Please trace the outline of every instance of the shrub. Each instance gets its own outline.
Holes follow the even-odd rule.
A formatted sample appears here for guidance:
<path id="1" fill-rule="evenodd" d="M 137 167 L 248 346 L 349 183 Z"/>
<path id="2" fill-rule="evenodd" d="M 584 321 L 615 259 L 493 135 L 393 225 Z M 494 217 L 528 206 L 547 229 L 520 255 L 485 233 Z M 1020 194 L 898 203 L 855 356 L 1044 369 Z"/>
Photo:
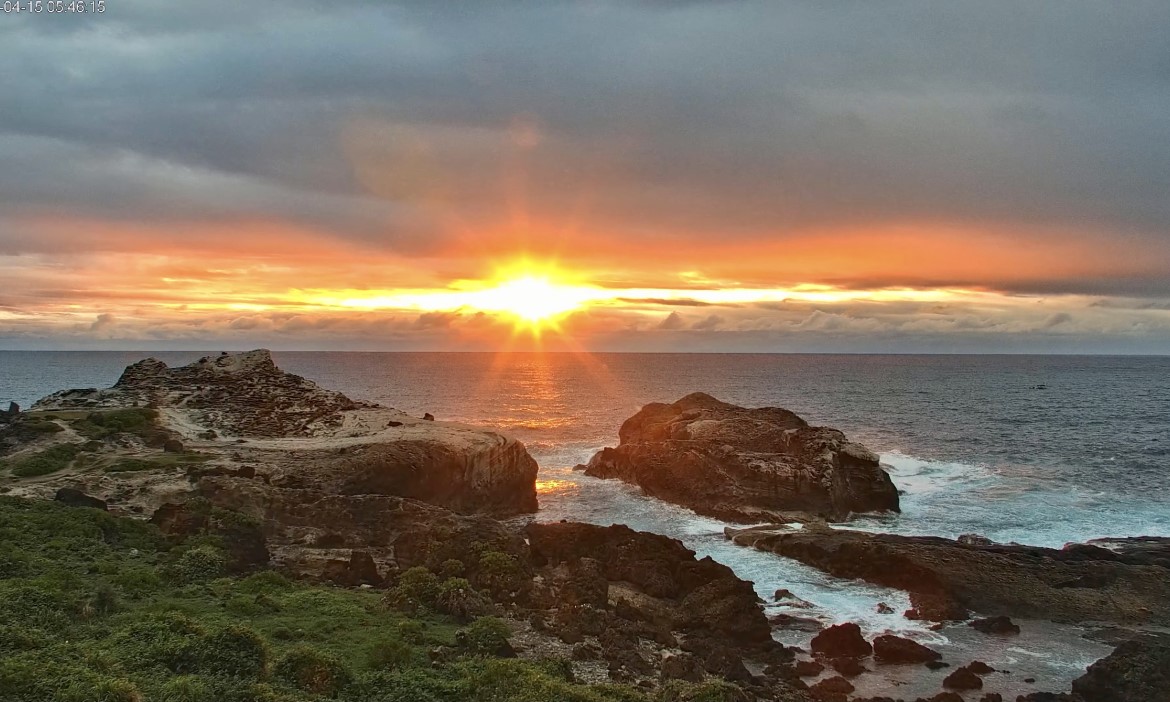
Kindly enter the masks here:
<path id="1" fill-rule="evenodd" d="M 351 682 L 352 676 L 349 670 L 335 657 L 304 645 L 289 650 L 276 664 L 273 671 L 275 677 L 285 681 L 304 691 L 314 694 L 334 696 Z"/>
<path id="2" fill-rule="evenodd" d="M 286 591 L 292 588 L 293 584 L 283 575 L 277 571 L 271 570 L 265 570 L 250 575 L 238 581 L 236 588 L 241 592 L 259 594 L 268 594 Z"/>
<path id="3" fill-rule="evenodd" d="M 463 578 L 449 578 L 441 584 L 435 597 L 434 605 L 437 611 L 450 615 L 460 621 L 469 621 L 487 612 L 488 604 L 482 596 L 472 588 L 470 582 Z"/>
<path id="4" fill-rule="evenodd" d="M 126 598 L 138 599 L 157 591 L 162 585 L 162 581 L 157 570 L 150 567 L 125 567 L 111 576 L 111 580 Z"/>
<path id="5" fill-rule="evenodd" d="M 449 559 L 444 561 L 440 566 L 439 574 L 445 578 L 449 578 L 462 576 L 465 570 L 465 566 L 463 562 L 457 559 Z"/>
<path id="6" fill-rule="evenodd" d="M 142 702 L 143 698 L 142 694 L 134 683 L 128 680 L 103 676 L 92 680 L 76 681 L 63 688 L 54 699 L 54 702 Z"/>
<path id="7" fill-rule="evenodd" d="M 88 620 L 95 617 L 105 617 L 119 610 L 121 606 L 117 593 L 112 586 L 104 583 L 98 586 L 94 592 L 82 600 L 79 606 L 79 615 L 82 620 Z"/>
<path id="8" fill-rule="evenodd" d="M 203 545 L 191 549 L 183 553 L 171 569 L 171 573 L 174 580 L 180 583 L 187 583 L 204 582 L 222 576 L 226 570 L 227 559 L 225 554 L 219 549 L 209 545 Z"/>
<path id="9" fill-rule="evenodd" d="M 688 683 L 681 681 L 671 681 L 660 688 L 657 698 L 657 702 L 748 702 L 751 698 L 740 688 L 730 683 L 720 680 L 714 680 L 696 684 Z"/>
<path id="10" fill-rule="evenodd" d="M 205 638 L 202 643 L 199 664 L 200 670 L 209 673 L 234 677 L 260 677 L 266 672 L 268 661 L 268 646 L 259 634 L 253 630 L 244 626 L 234 625 L 216 632 Z"/>
<path id="11" fill-rule="evenodd" d="M 204 680 L 198 677 L 190 675 L 184 675 L 172 678 L 163 685 L 158 696 L 158 702 L 218 702 L 210 685 Z"/>
<path id="12" fill-rule="evenodd" d="M 426 608 L 434 606 L 436 597 L 439 591 L 439 578 L 433 573 L 424 567 L 412 567 L 401 574 L 396 585 L 388 590 L 383 598 L 383 603 L 390 608 L 409 613 L 416 613 Z"/>
<path id="13" fill-rule="evenodd" d="M 423 623 L 416 620 L 406 620 L 399 623 L 398 628 L 400 638 L 406 642 L 415 645 L 420 645 L 424 643 L 425 639 L 425 631 Z"/>
<path id="14" fill-rule="evenodd" d="M 114 637 L 115 650 L 121 659 L 142 666 L 160 666 L 174 673 L 182 674 L 196 671 L 199 667 L 202 642 L 207 633 L 199 623 L 187 616 L 176 612 L 167 612 L 153 615 L 132 624 Z"/>
<path id="15" fill-rule="evenodd" d="M 492 550 L 487 550 L 481 554 L 479 561 L 479 571 L 476 579 L 479 586 L 489 592 L 495 600 L 503 599 L 522 589 L 525 583 L 524 573 L 517 558 L 512 555 Z"/>
<path id="16" fill-rule="evenodd" d="M 75 443 L 64 443 L 50 447 L 30 456 L 10 461 L 12 475 L 16 477 L 32 477 L 50 474 L 68 467 L 81 451 L 81 444 Z"/>
<path id="17" fill-rule="evenodd" d="M 407 643 L 399 639 L 387 639 L 373 644 L 368 655 L 368 664 L 371 669 L 395 669 L 409 666 L 415 659 L 414 649 Z"/>
<path id="18" fill-rule="evenodd" d="M 499 655 L 504 652 L 511 650 L 508 640 L 511 632 L 505 622 L 495 617 L 481 617 L 459 632 L 457 639 L 462 647 L 470 653 L 481 655 Z"/>

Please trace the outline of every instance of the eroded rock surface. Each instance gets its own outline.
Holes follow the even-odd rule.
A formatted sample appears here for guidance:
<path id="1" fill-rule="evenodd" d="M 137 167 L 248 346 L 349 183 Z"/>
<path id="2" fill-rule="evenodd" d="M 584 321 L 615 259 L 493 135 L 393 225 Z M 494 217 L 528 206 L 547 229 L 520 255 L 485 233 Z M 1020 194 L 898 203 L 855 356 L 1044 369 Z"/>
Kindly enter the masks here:
<path id="1" fill-rule="evenodd" d="M 619 447 L 602 449 L 584 468 L 587 475 L 604 478 L 616 478 L 639 485 L 648 494 L 721 519 L 744 522 L 785 521 L 779 516 L 786 511 L 808 512 L 839 520 L 851 513 L 899 509 L 898 494 L 888 474 L 879 465 L 877 456 L 860 444 L 849 442 L 841 431 L 812 425 L 788 410 L 772 407 L 749 409 L 725 403 L 703 393 L 693 393 L 672 404 L 651 403 L 622 424 Z"/>
<path id="2" fill-rule="evenodd" d="M 277 367 L 267 350 L 209 356 L 187 366 L 172 368 L 153 358 L 129 365 L 113 388 L 59 391 L 37 402 L 26 420 L 4 431 L 11 451 L 37 452 L 52 443 L 74 443 L 85 455 L 51 477 L 31 481 L 27 494 L 63 487 L 77 488 L 108 502 L 110 507 L 147 515 L 183 490 L 184 470 L 193 476 L 208 473 L 261 475 L 278 487 L 315 489 L 349 495 L 372 494 L 413 498 L 467 513 L 480 512 L 503 516 L 536 511 L 536 463 L 520 442 L 501 433 L 477 427 L 423 419 L 371 403 L 358 402 Z M 150 413 L 150 429 L 101 435 L 101 441 L 93 441 L 95 425 L 88 419 L 128 410 Z"/>

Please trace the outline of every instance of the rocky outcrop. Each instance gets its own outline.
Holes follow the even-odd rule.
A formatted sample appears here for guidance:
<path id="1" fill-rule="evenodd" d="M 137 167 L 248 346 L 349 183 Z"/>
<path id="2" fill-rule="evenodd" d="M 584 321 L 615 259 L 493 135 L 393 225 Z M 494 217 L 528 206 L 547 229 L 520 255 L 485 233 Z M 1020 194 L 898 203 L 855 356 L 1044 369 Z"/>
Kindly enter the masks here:
<path id="1" fill-rule="evenodd" d="M 33 408 L 35 423 L 71 437 L 70 429 L 93 436 L 93 418 L 134 407 L 151 415 L 150 435 L 160 440 L 144 441 L 144 433 L 104 433 L 89 464 L 104 467 L 125 459 L 173 468 L 178 464 L 200 464 L 190 470 L 231 474 L 243 471 L 266 477 L 274 486 L 348 494 L 390 495 L 421 500 L 466 513 L 481 512 L 504 516 L 537 511 L 535 480 L 538 467 L 521 442 L 498 432 L 459 424 L 415 418 L 392 408 L 356 401 L 278 368 L 267 350 L 209 356 L 187 366 L 173 368 L 151 358 L 128 366 L 113 388 L 61 391 L 38 401 Z M 95 482 L 93 470 L 68 484 L 91 491 L 108 489 Z M 145 496 L 138 500 L 149 514 L 161 501 Z M 100 495 L 115 509 L 119 506 L 113 492 Z M 13 434 L 13 441 L 24 441 L 13 428 L 2 435 Z M 170 456 L 159 459 L 152 447 Z M 127 472 L 119 482 L 131 480 Z"/>
<path id="2" fill-rule="evenodd" d="M 1142 637 L 1122 644 L 1109 656 L 1089 666 L 1085 674 L 1072 683 L 1073 698 L 1086 702 L 1150 702 L 1154 700 L 1170 700 L 1170 636 L 1163 634 Z"/>
<path id="3" fill-rule="evenodd" d="M 161 361 L 149 358 L 128 366 L 112 388 L 106 389 L 61 391 L 42 399 L 33 405 L 32 410 L 94 409 L 140 406 L 181 408 L 198 423 L 234 436 L 278 438 L 313 435 L 322 428 L 341 425 L 343 412 L 364 406 L 337 392 L 325 390 L 305 378 L 279 370 L 267 349 L 205 357 L 187 366 L 171 368 Z"/>
<path id="4" fill-rule="evenodd" d="M 602 575 L 609 582 L 623 584 L 624 588 L 610 588 L 610 598 L 622 599 L 632 616 L 658 622 L 672 630 L 684 630 L 692 636 L 731 641 L 747 646 L 771 647 L 772 643 L 769 627 L 758 597 L 750 583 L 741 580 L 727 567 L 708 558 L 695 559 L 695 553 L 674 539 L 656 534 L 635 531 L 623 525 L 605 527 L 575 523 L 533 523 L 526 530 L 535 565 L 544 566 L 570 565 L 591 559 L 600 565 Z"/>
<path id="5" fill-rule="evenodd" d="M 260 480 L 219 476 L 200 479 L 197 491 L 213 505 L 254 518 L 262 527 L 274 565 L 294 574 L 312 579 L 337 581 L 338 561 L 355 564 L 369 574 L 364 580 L 381 580 L 415 565 L 439 571 L 446 560 L 460 560 L 466 577 L 476 578 L 481 564 L 476 553 L 487 548 L 515 556 L 518 563 L 527 562 L 527 549 L 522 537 L 497 520 L 482 516 L 460 514 L 413 499 L 378 494 L 340 495 L 315 489 L 274 487 Z M 366 559 L 373 563 L 373 572 L 365 563 Z M 354 572 L 348 565 L 344 572 Z"/>
<path id="6" fill-rule="evenodd" d="M 618 447 L 602 449 L 584 468 L 587 475 L 618 479 L 637 484 L 648 494 L 717 518 L 742 522 L 783 521 L 782 512 L 799 511 L 840 519 L 851 513 L 899 509 L 898 494 L 888 474 L 879 465 L 877 456 L 862 445 L 850 442 L 836 429 L 809 426 L 807 422 L 788 410 L 772 407 L 749 409 L 728 404 L 702 393 L 693 393 L 672 404 L 651 403 L 621 425 Z"/>
<path id="7" fill-rule="evenodd" d="M 856 578 L 909 591 L 914 609 L 907 613 L 908 617 L 935 620 L 967 619 L 969 611 L 1074 623 L 1098 621 L 1170 625 L 1170 571 L 1160 566 L 1125 563 L 1106 549 L 1070 547 L 1055 549 L 1015 545 L 973 544 L 935 537 L 912 537 L 839 530 L 820 524 L 808 524 L 798 531 L 782 526 L 727 530 L 728 536 L 738 544 L 772 552 L 800 561 L 838 577 Z"/>

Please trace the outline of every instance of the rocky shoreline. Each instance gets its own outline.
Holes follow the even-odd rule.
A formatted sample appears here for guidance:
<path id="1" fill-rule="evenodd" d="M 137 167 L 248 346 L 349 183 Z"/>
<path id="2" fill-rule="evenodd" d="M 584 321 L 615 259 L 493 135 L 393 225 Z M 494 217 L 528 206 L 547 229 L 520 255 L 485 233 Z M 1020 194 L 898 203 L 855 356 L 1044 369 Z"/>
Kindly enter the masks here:
<path id="1" fill-rule="evenodd" d="M 579 681 L 622 683 L 653 691 L 670 681 L 730 681 L 743 699 L 835 702 L 896 699 L 860 696 L 868 672 L 888 665 L 947 671 L 931 701 L 1002 700 L 979 661 L 940 661 L 940 653 L 909 639 L 886 634 L 867 641 L 855 625 L 834 626 L 818 633 L 806 651 L 774 641 L 774 627 L 793 623 L 768 619 L 752 584 L 673 539 L 620 526 L 534 522 L 537 465 L 522 443 L 497 431 L 422 418 L 350 398 L 278 369 L 267 351 L 216 355 L 176 369 L 149 358 L 128 367 L 113 388 L 60 391 L 37 402 L 28 412 L 0 412 L 0 491 L 11 496 L 46 499 L 148 519 L 176 539 L 212 532 L 224 541 L 238 573 L 274 568 L 299 579 L 342 587 L 398 590 L 407 573 L 459 573 L 475 594 L 464 603 L 469 614 L 494 612 L 508 618 L 520 656 L 554 655 L 567 659 Z M 906 590 L 914 607 L 905 617 L 936 622 L 969 621 L 988 636 L 1011 636 L 1017 619 L 1109 624 L 1118 648 L 1062 693 L 1031 693 L 1018 699 L 1088 702 L 1170 699 L 1170 643 L 1155 631 L 1170 624 L 1170 544 L 1160 539 L 1115 540 L 1056 549 L 859 532 L 828 526 L 858 512 L 898 512 L 898 492 L 874 453 L 833 429 L 813 426 L 781 408 L 746 409 L 695 392 L 672 404 L 649 404 L 622 425 L 619 446 L 602 450 L 583 469 L 587 475 L 635 483 L 647 494 L 729 522 L 771 525 L 729 529 L 726 536 L 737 544 L 796 560 L 832 575 Z"/>

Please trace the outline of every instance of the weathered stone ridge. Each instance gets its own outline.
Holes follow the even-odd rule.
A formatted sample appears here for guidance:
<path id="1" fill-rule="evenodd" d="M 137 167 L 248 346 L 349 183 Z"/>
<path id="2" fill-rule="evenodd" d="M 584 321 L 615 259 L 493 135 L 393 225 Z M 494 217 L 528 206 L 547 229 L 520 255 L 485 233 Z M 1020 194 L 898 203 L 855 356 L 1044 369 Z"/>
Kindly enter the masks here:
<path id="1" fill-rule="evenodd" d="M 275 364 L 269 351 L 261 349 L 242 353 L 205 357 L 189 365 L 173 368 L 154 358 L 148 358 L 128 366 L 112 388 L 99 390 L 65 390 L 42 399 L 33 406 L 34 410 L 91 409 L 133 406 L 184 409 L 202 426 L 235 436 L 276 438 L 313 435 L 326 428 L 340 426 L 343 420 L 341 413 L 372 405 L 355 402 L 341 393 L 324 389 L 303 377 L 280 370 Z"/>
<path id="2" fill-rule="evenodd" d="M 648 494 L 718 518 L 742 522 L 781 521 L 780 514 L 789 511 L 807 512 L 841 520 L 851 513 L 899 509 L 898 493 L 887 473 L 880 467 L 877 455 L 833 428 L 813 427 L 791 411 L 773 407 L 749 409 L 725 403 L 703 393 L 693 393 L 672 404 L 651 403 L 625 421 L 619 432 L 620 446 L 601 450 L 584 468 L 587 475 L 604 478 L 616 478 L 639 485 Z"/>

